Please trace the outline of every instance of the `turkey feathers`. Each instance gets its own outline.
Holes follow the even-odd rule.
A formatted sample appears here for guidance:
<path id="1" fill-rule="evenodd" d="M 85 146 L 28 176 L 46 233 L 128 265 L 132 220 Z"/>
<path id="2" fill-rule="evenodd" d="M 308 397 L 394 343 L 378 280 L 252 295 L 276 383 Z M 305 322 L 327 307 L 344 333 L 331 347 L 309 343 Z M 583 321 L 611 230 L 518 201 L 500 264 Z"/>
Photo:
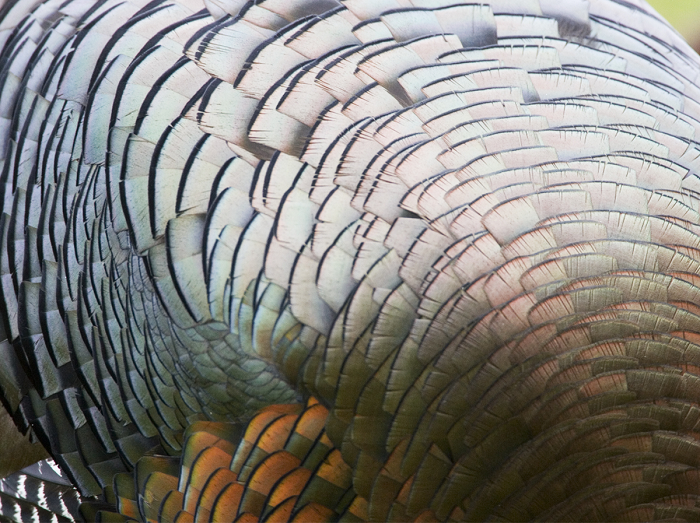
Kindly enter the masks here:
<path id="1" fill-rule="evenodd" d="M 700 58 L 643 0 L 493 0 L 476 4 L 454 0 L 17 0 L 0 9 L 0 299 L 0 399 L 15 424 L 54 459 L 16 472 L 43 454 L 9 465 L 0 488 L 1 517 L 21 520 L 174 521 L 634 521 L 700 519 L 700 182 L 700 88 Z"/>

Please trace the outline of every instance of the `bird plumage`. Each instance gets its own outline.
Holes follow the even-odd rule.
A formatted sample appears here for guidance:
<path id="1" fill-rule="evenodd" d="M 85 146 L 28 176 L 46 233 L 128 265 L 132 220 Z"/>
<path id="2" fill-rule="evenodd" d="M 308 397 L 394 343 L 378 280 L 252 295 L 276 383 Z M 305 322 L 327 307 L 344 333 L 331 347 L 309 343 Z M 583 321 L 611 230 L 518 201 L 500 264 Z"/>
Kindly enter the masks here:
<path id="1" fill-rule="evenodd" d="M 21 0 L 0 10 L 0 194 L 0 284 L 2 325 L 0 395 L 17 424 L 41 442 L 85 499 L 83 517 L 110 520 L 122 517 L 152 521 L 269 520 L 417 521 L 697 519 L 700 514 L 698 400 L 700 388 L 700 240 L 700 149 L 694 135 L 700 128 L 699 57 L 642 0 L 494 0 L 477 4 L 452 0 L 96 0 Z"/>

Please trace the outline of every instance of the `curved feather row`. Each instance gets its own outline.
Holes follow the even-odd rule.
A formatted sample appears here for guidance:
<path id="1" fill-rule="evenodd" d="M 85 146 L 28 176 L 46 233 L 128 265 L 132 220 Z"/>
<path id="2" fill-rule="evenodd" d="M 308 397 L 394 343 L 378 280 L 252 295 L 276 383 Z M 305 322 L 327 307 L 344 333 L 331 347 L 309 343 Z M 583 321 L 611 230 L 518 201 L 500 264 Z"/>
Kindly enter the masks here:
<path id="1" fill-rule="evenodd" d="M 121 474 L 115 477 L 113 494 L 109 494 L 120 513 L 136 521 L 222 521 L 230 519 L 240 521 L 334 521 L 343 514 L 362 513 L 363 506 L 357 506 L 351 485 L 352 473 L 323 431 L 327 410 L 315 401 L 309 401 L 304 409 L 295 405 L 276 405 L 263 409 L 243 431 L 241 425 L 199 421 L 187 429 L 181 459 L 148 457 L 140 460 L 133 475 Z M 86 520 L 105 519 L 107 514 L 96 512 L 87 516 Z M 90 508 L 84 504 L 83 512 Z"/>
<path id="2" fill-rule="evenodd" d="M 0 479 L 0 518 L 4 521 L 67 523 L 80 520 L 79 509 L 82 499 L 75 489 L 52 459 L 39 461 L 17 472 Z"/>
<path id="3" fill-rule="evenodd" d="M 151 457 L 181 454 L 188 465 L 188 426 L 204 422 L 247 423 L 262 408 L 314 398 L 329 410 L 323 432 L 339 457 L 336 474 L 349 470 L 356 517 L 377 521 L 434 517 L 439 521 L 696 518 L 697 501 L 700 298 L 700 149 L 695 135 L 700 128 L 699 58 L 643 1 L 494 0 L 477 4 L 450 0 L 231 0 L 44 1 L 10 3 L 2 9 L 0 90 L 0 194 L 0 294 L 3 302 L 0 383 L 4 404 L 24 428 L 30 427 L 85 496 L 113 490 L 127 516 L 153 517 L 181 510 L 195 517 L 176 459 Z M 145 470 L 164 475 L 146 490 L 169 505 L 145 507 L 136 496 L 147 482 Z M 255 512 L 241 505 L 231 511 L 267 517 L 266 493 L 252 488 Z M 329 509 L 330 518 L 350 513 L 343 503 Z M 288 502 L 288 514 L 304 508 Z M 133 489 L 123 478 L 136 474 Z"/>

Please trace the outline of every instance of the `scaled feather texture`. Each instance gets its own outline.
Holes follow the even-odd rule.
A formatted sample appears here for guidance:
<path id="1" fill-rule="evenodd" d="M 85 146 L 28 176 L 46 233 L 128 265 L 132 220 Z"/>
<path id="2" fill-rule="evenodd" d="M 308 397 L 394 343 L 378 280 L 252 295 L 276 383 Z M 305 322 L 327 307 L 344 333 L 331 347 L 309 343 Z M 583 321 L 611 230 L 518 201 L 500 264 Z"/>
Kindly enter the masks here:
<path id="1" fill-rule="evenodd" d="M 269 522 L 288 521 L 700 521 L 700 178 L 700 57 L 642 0 L 10 0 L 0 10 L 0 398 L 14 422 L 53 457 L 0 482 L 0 519 L 27 521 Z"/>

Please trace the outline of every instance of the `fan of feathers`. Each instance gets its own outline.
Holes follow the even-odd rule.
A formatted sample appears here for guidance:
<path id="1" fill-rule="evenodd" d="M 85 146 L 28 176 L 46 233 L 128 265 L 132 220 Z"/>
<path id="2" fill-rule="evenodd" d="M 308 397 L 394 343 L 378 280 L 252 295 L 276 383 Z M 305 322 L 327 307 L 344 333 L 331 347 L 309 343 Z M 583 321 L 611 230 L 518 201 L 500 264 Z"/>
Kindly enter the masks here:
<path id="1" fill-rule="evenodd" d="M 0 383 L 0 521 L 215 522 L 700 521 L 700 142 L 700 57 L 642 0 L 5 0 L 0 11 Z"/>

